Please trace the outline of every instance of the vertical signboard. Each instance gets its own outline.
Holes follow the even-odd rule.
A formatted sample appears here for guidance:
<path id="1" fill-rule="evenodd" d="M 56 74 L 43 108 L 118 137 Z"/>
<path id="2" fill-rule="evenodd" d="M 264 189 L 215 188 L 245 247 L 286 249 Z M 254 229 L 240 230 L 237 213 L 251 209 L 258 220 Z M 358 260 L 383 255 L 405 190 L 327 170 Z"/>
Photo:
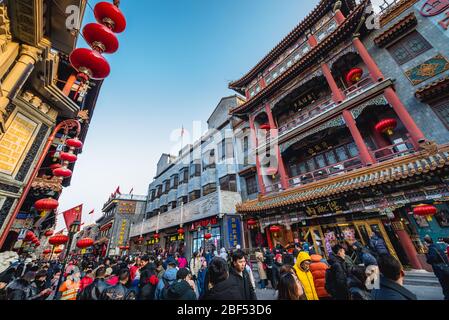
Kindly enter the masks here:
<path id="1" fill-rule="evenodd" d="M 241 221 L 239 217 L 237 216 L 229 216 L 228 219 L 228 238 L 229 246 L 230 248 L 234 248 L 238 245 L 242 246 L 241 245 Z"/>

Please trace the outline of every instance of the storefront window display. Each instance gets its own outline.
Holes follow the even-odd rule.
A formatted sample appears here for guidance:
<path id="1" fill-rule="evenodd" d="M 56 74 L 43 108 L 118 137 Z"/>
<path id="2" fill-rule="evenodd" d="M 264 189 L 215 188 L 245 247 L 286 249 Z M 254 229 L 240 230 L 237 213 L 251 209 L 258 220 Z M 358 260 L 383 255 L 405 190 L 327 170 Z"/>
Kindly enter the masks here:
<path id="1" fill-rule="evenodd" d="M 203 247 L 206 251 L 209 250 L 212 252 L 219 249 L 221 245 L 221 235 L 220 228 L 221 227 L 217 226 L 210 229 L 208 228 L 203 228 L 199 231 L 197 230 L 192 233 L 192 253 L 198 251 Z M 210 233 L 212 237 L 206 241 L 204 238 L 204 234 Z"/>

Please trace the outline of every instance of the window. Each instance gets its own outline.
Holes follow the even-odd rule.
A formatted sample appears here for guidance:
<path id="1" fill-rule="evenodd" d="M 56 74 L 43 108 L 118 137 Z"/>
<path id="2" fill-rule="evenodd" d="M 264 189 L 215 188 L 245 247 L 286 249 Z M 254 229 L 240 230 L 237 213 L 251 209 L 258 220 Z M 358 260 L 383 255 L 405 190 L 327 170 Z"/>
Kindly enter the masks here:
<path id="1" fill-rule="evenodd" d="M 175 209 L 177 206 L 177 201 L 174 201 L 170 203 L 171 207 L 171 209 Z"/>
<path id="2" fill-rule="evenodd" d="M 187 183 L 189 178 L 189 175 L 188 168 L 183 168 L 182 170 L 181 168 L 180 174 L 180 178 L 179 185 L 184 184 L 182 183 Z"/>
<path id="3" fill-rule="evenodd" d="M 226 191 L 231 191 L 235 192 L 237 191 L 236 180 L 236 175 L 234 174 L 230 174 L 232 175 L 228 175 L 219 179 L 220 185 L 221 190 Z"/>
<path id="4" fill-rule="evenodd" d="M 203 171 L 207 170 L 209 168 L 214 168 L 216 167 L 215 160 L 215 151 L 216 150 L 212 149 L 204 154 L 203 155 Z"/>
<path id="5" fill-rule="evenodd" d="M 220 240 L 221 240 L 220 227 L 212 227 L 211 230 L 210 230 L 203 228 L 199 231 L 200 232 L 196 231 L 192 232 L 192 238 L 193 252 L 198 251 L 202 248 L 208 250 L 214 250 L 213 246 L 221 247 Z M 207 241 L 205 241 L 204 236 L 206 233 L 209 233 L 213 236 Z"/>
<path id="6" fill-rule="evenodd" d="M 191 163 L 190 168 L 190 177 L 197 177 L 201 176 L 201 164 Z"/>
<path id="7" fill-rule="evenodd" d="M 167 194 L 169 192 L 170 188 L 170 180 L 168 179 L 169 180 L 165 180 L 164 183 L 164 194 Z"/>
<path id="8" fill-rule="evenodd" d="M 150 201 L 154 201 L 155 200 L 156 190 L 154 190 L 154 189 L 150 191 L 151 196 L 150 197 Z"/>
<path id="9" fill-rule="evenodd" d="M 178 174 L 176 174 L 172 176 L 170 180 L 170 188 L 172 189 L 176 189 L 178 186 L 178 182 L 179 178 Z"/>
<path id="10" fill-rule="evenodd" d="M 219 143 L 218 148 L 218 158 L 221 160 L 225 160 L 226 156 L 226 148 L 225 139 L 224 139 Z"/>
<path id="11" fill-rule="evenodd" d="M 258 192 L 256 178 L 256 176 L 246 177 L 246 184 L 247 194 L 250 195 L 254 194 Z"/>
<path id="12" fill-rule="evenodd" d="M 441 120 L 445 126 L 449 129 L 449 100 L 445 100 L 447 101 L 436 103 L 438 104 L 432 105 L 432 109 L 434 110 L 437 115 Z"/>
<path id="13" fill-rule="evenodd" d="M 203 196 L 205 196 L 216 191 L 217 189 L 216 183 L 212 183 L 205 185 L 203 188 Z"/>
<path id="14" fill-rule="evenodd" d="M 387 49 L 395 60 L 400 65 L 404 64 L 432 48 L 428 41 L 423 37 L 417 31 L 413 31 L 413 32 L 404 37 L 396 43 L 391 46 Z"/>
<path id="15" fill-rule="evenodd" d="M 156 198 L 159 198 L 162 194 L 162 185 L 158 185 L 160 186 L 157 186 L 157 189 Z"/>
<path id="16" fill-rule="evenodd" d="M 188 197 L 189 197 L 188 201 L 190 202 L 200 198 L 201 196 L 201 190 L 195 190 L 191 192 L 190 192 Z"/>
<path id="17" fill-rule="evenodd" d="M 188 202 L 188 198 L 187 196 L 183 196 L 183 197 L 178 198 L 177 202 L 177 206 L 181 206 L 182 203 L 185 204 L 189 203 Z"/>
<path id="18" fill-rule="evenodd" d="M 160 211 L 162 213 L 164 213 L 168 211 L 168 207 L 166 206 L 161 206 Z"/>
<path id="19" fill-rule="evenodd" d="M 248 136 L 245 136 L 243 140 L 243 145 L 244 157 L 244 161 L 243 165 L 245 166 L 249 164 L 249 140 Z"/>

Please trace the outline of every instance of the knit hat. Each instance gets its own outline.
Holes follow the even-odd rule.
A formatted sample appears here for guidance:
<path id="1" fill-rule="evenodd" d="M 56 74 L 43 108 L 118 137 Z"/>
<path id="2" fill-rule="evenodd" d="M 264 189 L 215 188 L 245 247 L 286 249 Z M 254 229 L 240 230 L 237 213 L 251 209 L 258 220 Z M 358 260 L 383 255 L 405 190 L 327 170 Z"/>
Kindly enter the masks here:
<path id="1" fill-rule="evenodd" d="M 280 254 L 276 254 L 275 259 L 276 260 L 278 260 L 280 257 L 282 260 L 282 255 Z"/>

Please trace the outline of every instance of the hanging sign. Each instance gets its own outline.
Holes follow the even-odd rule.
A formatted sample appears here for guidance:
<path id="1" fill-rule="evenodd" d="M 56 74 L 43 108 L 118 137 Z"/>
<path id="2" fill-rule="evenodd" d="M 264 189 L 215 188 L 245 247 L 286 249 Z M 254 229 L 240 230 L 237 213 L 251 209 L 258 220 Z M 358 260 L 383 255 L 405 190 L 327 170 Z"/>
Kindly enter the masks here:
<path id="1" fill-rule="evenodd" d="M 228 235 L 229 247 L 236 247 L 237 245 L 241 245 L 241 221 L 239 217 L 232 217 L 232 216 L 228 218 Z"/>

